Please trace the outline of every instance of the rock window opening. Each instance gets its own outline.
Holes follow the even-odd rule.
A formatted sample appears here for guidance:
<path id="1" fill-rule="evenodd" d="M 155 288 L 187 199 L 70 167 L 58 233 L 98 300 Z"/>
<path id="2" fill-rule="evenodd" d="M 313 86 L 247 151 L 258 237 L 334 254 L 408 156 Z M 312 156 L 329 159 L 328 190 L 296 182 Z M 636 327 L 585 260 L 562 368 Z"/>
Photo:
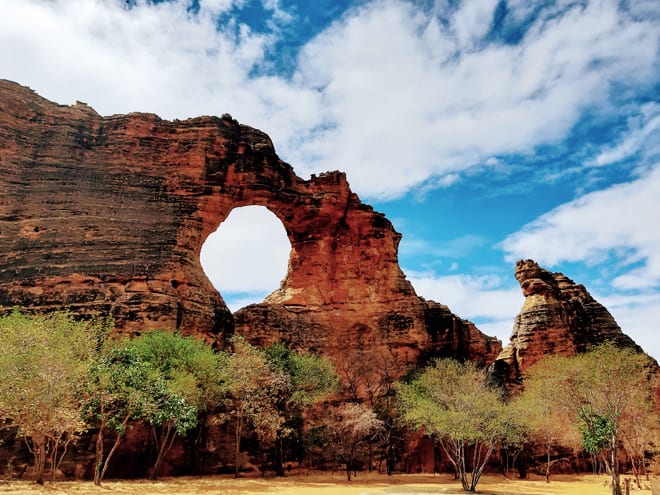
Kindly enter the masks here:
<path id="1" fill-rule="evenodd" d="M 279 288 L 281 282 L 286 276 L 291 246 L 282 222 L 269 210 L 261 206 L 247 206 L 233 209 L 217 230 L 208 236 L 201 249 L 200 257 L 203 270 L 213 285 L 221 294 L 232 313 L 250 304 L 262 302 L 266 296 Z"/>

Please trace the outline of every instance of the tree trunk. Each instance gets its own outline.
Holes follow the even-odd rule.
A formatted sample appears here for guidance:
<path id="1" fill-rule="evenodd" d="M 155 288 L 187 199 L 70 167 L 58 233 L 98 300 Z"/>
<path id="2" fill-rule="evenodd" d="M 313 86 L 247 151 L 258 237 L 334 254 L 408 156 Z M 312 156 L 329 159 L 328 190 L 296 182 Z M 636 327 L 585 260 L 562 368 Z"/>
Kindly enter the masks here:
<path id="1" fill-rule="evenodd" d="M 47 455 L 46 448 L 46 440 L 45 435 L 37 433 L 30 438 L 24 436 L 24 440 L 27 448 L 32 454 L 34 458 L 34 465 L 36 473 L 36 478 L 35 482 L 40 485 L 44 485 L 44 476 L 46 456 Z"/>
<path id="2" fill-rule="evenodd" d="M 46 457 L 46 447 L 45 443 L 40 443 L 42 444 L 35 445 L 35 457 L 36 479 L 36 483 L 40 485 L 44 485 L 44 477 Z"/>
<path id="3" fill-rule="evenodd" d="M 373 458 L 373 443 L 371 439 L 370 439 L 368 443 L 368 472 L 371 473 L 373 469 L 372 470 Z"/>
<path id="4" fill-rule="evenodd" d="M 105 477 L 106 472 L 108 468 L 110 461 L 118 447 L 121 441 L 123 435 L 117 434 L 115 441 L 108 455 L 103 463 L 103 467 L 101 471 L 98 484 L 100 485 L 102 481 Z"/>
<path id="5" fill-rule="evenodd" d="M 508 450 L 502 447 L 500 449 L 500 464 L 502 468 L 503 472 L 503 476 L 508 479 L 509 471 L 509 462 L 510 458 Z M 504 459 L 502 463 L 502 458 Z"/>
<path id="6" fill-rule="evenodd" d="M 130 411 L 124 418 L 121 424 L 121 429 L 116 431 L 117 437 L 116 435 L 115 441 L 104 462 L 100 475 L 98 484 L 99 486 L 104 478 L 109 465 L 110 461 L 118 447 L 121 441 L 123 433 L 120 432 L 125 432 L 128 422 L 131 416 Z"/>
<path id="7" fill-rule="evenodd" d="M 441 439 L 439 442 L 443 450 L 452 464 L 454 468 L 454 480 L 461 479 L 460 471 L 459 467 L 460 461 L 461 450 L 459 446 L 459 442 L 450 441 L 450 445 L 452 446 L 452 449 L 449 448 L 445 441 Z"/>
<path id="8" fill-rule="evenodd" d="M 239 473 L 240 467 L 239 463 L 240 453 L 240 441 L 242 434 L 242 419 L 239 417 L 236 418 L 237 423 L 235 430 L 235 478 L 239 478 Z"/>
<path id="9" fill-rule="evenodd" d="M 618 451 L 618 439 L 615 433 L 612 435 L 610 448 L 611 456 L 611 465 L 612 487 L 612 495 L 622 495 L 620 482 L 619 467 L 617 451 Z"/>
<path id="10" fill-rule="evenodd" d="M 158 475 L 157 473 L 160 466 L 160 447 L 158 435 L 156 430 L 156 426 L 152 426 L 152 433 L 156 447 L 156 460 L 150 477 L 149 477 L 152 481 L 156 481 Z"/>
<path id="11" fill-rule="evenodd" d="M 156 440 L 157 450 L 157 456 L 151 479 L 155 481 L 158 477 L 159 472 L 162 462 L 172 446 L 176 435 L 176 431 L 173 424 L 169 423 L 161 427 L 161 436 L 159 440 L 155 426 L 152 429 Z"/>
<path id="12" fill-rule="evenodd" d="M 276 472 L 276 476 L 285 476 L 284 461 L 284 450 L 283 439 L 280 431 L 278 431 L 275 442 L 275 454 Z"/>
<path id="13" fill-rule="evenodd" d="M 470 485 L 467 479 L 467 472 L 465 458 L 465 449 L 462 441 L 456 441 L 457 461 L 457 468 L 463 490 L 468 492 L 472 490 L 470 490 Z"/>
<path id="14" fill-rule="evenodd" d="M 515 462 L 518 473 L 520 479 L 527 479 L 527 472 L 528 464 L 527 457 L 526 453 L 523 453 L 517 457 Z"/>
<path id="15" fill-rule="evenodd" d="M 50 439 L 51 446 L 50 459 L 50 478 L 49 480 L 51 484 L 55 481 L 56 470 L 59 464 L 57 454 L 61 437 L 55 437 Z"/>
<path id="16" fill-rule="evenodd" d="M 96 439 L 95 460 L 94 481 L 94 485 L 99 486 L 101 485 L 101 474 L 103 466 L 104 448 L 103 449 L 104 437 L 103 433 L 104 429 L 104 423 L 102 422 Z"/>
<path id="17" fill-rule="evenodd" d="M 632 470 L 635 480 L 636 486 L 637 484 L 638 489 L 642 489 L 641 478 L 641 471 L 643 467 L 643 458 L 638 465 L 636 461 L 636 456 L 632 454 L 629 455 L 631 464 Z"/>
<path id="18" fill-rule="evenodd" d="M 356 443 L 352 443 L 346 462 L 346 468 L 347 480 L 351 482 L 351 470 L 353 466 L 354 462 L 355 453 L 356 447 Z"/>

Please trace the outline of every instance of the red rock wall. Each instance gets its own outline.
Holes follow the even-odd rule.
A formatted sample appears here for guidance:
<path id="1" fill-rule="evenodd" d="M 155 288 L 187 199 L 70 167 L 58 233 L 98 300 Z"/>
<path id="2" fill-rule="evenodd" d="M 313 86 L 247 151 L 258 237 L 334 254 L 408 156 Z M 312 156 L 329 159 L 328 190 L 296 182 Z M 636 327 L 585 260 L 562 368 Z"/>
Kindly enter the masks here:
<path id="1" fill-rule="evenodd" d="M 277 157 L 269 137 L 226 116 L 168 122 L 148 113 L 102 117 L 84 103 L 66 107 L 44 100 L 29 89 L 5 80 L 0 85 L 0 312 L 18 306 L 30 311 L 47 311 L 66 307 L 83 315 L 112 313 L 119 331 L 130 334 L 151 328 L 175 329 L 213 341 L 236 330 L 256 342 L 282 340 L 337 357 L 341 348 L 388 349 L 410 363 L 428 355 L 456 355 L 491 362 L 501 349 L 500 341 L 486 336 L 441 305 L 418 298 L 398 265 L 397 253 L 400 236 L 384 216 L 363 203 L 351 192 L 344 173 L 332 172 L 305 181 Z M 233 317 L 203 272 L 198 258 L 202 244 L 236 206 L 265 205 L 282 221 L 292 246 L 286 280 L 264 303 L 241 310 Z"/>
<path id="2" fill-rule="evenodd" d="M 641 352 L 641 348 L 623 332 L 607 309 L 595 300 L 583 285 L 576 283 L 561 273 L 552 273 L 542 268 L 532 260 L 521 260 L 516 263 L 515 276 L 519 283 L 525 299 L 520 313 L 516 316 L 510 342 L 502 351 L 493 365 L 493 371 L 498 375 L 500 380 L 510 383 L 519 383 L 526 370 L 545 356 L 554 354 L 568 356 L 587 351 L 589 346 L 609 341 L 613 342 L 622 347 L 632 347 Z"/>

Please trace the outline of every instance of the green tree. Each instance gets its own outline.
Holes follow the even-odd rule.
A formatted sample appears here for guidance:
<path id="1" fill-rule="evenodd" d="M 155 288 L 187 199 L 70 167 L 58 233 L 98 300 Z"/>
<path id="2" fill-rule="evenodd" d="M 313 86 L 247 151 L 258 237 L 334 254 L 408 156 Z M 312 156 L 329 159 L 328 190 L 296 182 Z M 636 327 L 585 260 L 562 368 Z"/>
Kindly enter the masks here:
<path id="1" fill-rule="evenodd" d="M 155 331 L 143 334 L 128 343 L 127 348 L 143 363 L 155 371 L 152 379 L 148 381 L 146 393 L 150 396 L 149 405 L 142 412 L 143 417 L 151 426 L 153 438 L 156 446 L 156 458 L 151 478 L 156 479 L 163 460 L 171 448 L 177 435 L 184 436 L 197 425 L 199 414 L 207 411 L 219 402 L 222 392 L 221 382 L 219 378 L 222 366 L 221 358 L 210 346 L 199 340 L 164 331 Z"/>
<path id="2" fill-rule="evenodd" d="M 375 453 L 380 449 L 379 472 L 384 460 L 387 474 L 392 474 L 395 463 L 399 460 L 404 431 L 396 417 L 396 403 L 394 386 L 398 378 L 404 374 L 407 368 L 407 360 L 401 355 L 390 348 L 385 351 L 374 352 L 372 348 L 346 348 L 340 355 L 338 369 L 345 387 L 344 393 L 353 401 L 359 401 L 363 399 L 376 413 L 378 418 L 383 421 L 384 429 L 382 434 L 372 438 L 368 444 L 369 457 L 368 468 L 371 473 L 374 464 L 373 459 Z"/>
<path id="3" fill-rule="evenodd" d="M 660 446 L 660 418 L 657 413 L 654 413 L 652 401 L 648 401 L 643 404 L 639 404 L 631 411 L 627 411 L 626 416 L 627 417 L 626 426 L 622 432 L 622 442 L 623 448 L 627 454 L 633 474 L 638 488 L 642 490 L 642 476 L 646 475 L 648 480 L 648 473 L 646 463 L 649 458 L 658 456 L 658 446 Z M 653 378 L 658 379 L 656 374 Z"/>
<path id="4" fill-rule="evenodd" d="M 240 467 L 240 445 L 247 428 L 252 428 L 263 442 L 273 442 L 285 423 L 285 418 L 277 406 L 278 398 L 287 390 L 291 389 L 290 378 L 284 373 L 274 369 L 264 352 L 253 346 L 240 336 L 236 336 L 230 340 L 234 350 L 223 358 L 224 364 L 219 378 L 223 386 L 225 394 L 223 402 L 226 412 L 219 420 L 229 420 L 233 429 L 235 445 L 234 446 L 235 476 L 239 477 Z"/>
<path id="5" fill-rule="evenodd" d="M 523 453 L 529 438 L 529 434 L 530 430 L 528 420 L 530 412 L 527 408 L 522 408 L 520 403 L 516 401 L 505 401 L 499 420 L 501 424 L 502 434 L 500 441 L 500 459 L 505 476 L 507 476 L 509 471 L 509 460 L 513 459 L 512 466 L 515 465 L 521 453 Z M 520 478 L 526 477 L 526 466 L 523 461 L 517 465 Z"/>
<path id="6" fill-rule="evenodd" d="M 522 419 L 525 427 L 526 441 L 533 445 L 542 447 L 546 458 L 545 467 L 545 474 L 546 482 L 550 483 L 550 476 L 553 465 L 568 460 L 564 457 L 553 457 L 553 453 L 559 451 L 560 447 L 573 446 L 580 446 L 579 433 L 572 422 L 568 410 L 562 406 L 561 395 L 561 382 L 564 378 L 564 369 L 557 369 L 551 373 L 537 374 L 534 379 L 526 380 L 523 392 L 512 401 L 511 407 L 518 410 L 517 416 Z"/>
<path id="7" fill-rule="evenodd" d="M 336 391 L 338 386 L 338 377 L 333 365 L 327 357 L 321 357 L 310 354 L 294 352 L 287 348 L 284 344 L 278 343 L 264 349 L 265 355 L 274 370 L 285 375 L 288 379 L 282 382 L 287 386 L 280 389 L 276 402 L 276 406 L 283 419 L 283 424 L 277 431 L 275 441 L 275 463 L 276 475 L 284 476 L 285 451 L 284 440 L 294 433 L 302 433 L 295 431 L 295 425 L 301 424 L 300 420 L 305 411 Z"/>
<path id="8" fill-rule="evenodd" d="M 536 382 L 553 381 L 555 393 L 554 397 L 557 405 L 569 414 L 573 423 L 581 433 L 582 445 L 586 451 L 598 456 L 611 476 L 612 495 L 621 495 L 619 456 L 620 450 L 626 437 L 631 438 L 643 418 L 652 415 L 651 370 L 652 364 L 648 356 L 628 348 L 621 349 L 610 343 L 605 343 L 586 353 L 571 357 L 553 357 L 544 359 L 529 371 L 525 386 L 530 387 Z"/>
<path id="9" fill-rule="evenodd" d="M 87 422 L 98 429 L 95 448 L 94 484 L 100 486 L 113 456 L 119 446 L 131 420 L 140 420 L 153 402 L 150 392 L 155 381 L 159 379 L 157 371 L 147 363 L 141 360 L 135 351 L 129 347 L 113 346 L 106 350 L 91 368 L 90 375 L 85 392 L 84 416 Z M 104 450 L 106 434 L 115 435 L 113 444 L 106 457 Z"/>
<path id="10" fill-rule="evenodd" d="M 34 458 L 37 483 L 43 484 L 46 463 L 49 459 L 52 480 L 69 444 L 86 426 L 81 416 L 81 391 L 87 379 L 90 367 L 94 361 L 99 342 L 105 329 L 105 323 L 98 321 L 76 321 L 69 313 L 56 313 L 46 316 L 27 316 L 15 311 L 10 314 L 0 318 L 0 374 L 0 416 L 18 428 Z"/>
<path id="11" fill-rule="evenodd" d="M 329 437 L 330 448 L 334 450 L 337 460 L 345 464 L 347 480 L 351 481 L 352 473 L 356 473 L 358 460 L 361 456 L 363 446 L 367 446 L 373 438 L 379 435 L 383 430 L 383 423 L 372 409 L 362 403 L 345 403 L 331 411 L 328 419 L 327 430 Z"/>
<path id="12" fill-rule="evenodd" d="M 517 435 L 519 430 L 506 406 L 501 400 L 501 393 L 488 386 L 484 371 L 471 362 L 462 363 L 451 359 L 438 359 L 408 384 L 401 384 L 398 391 L 401 418 L 408 424 L 435 437 L 453 465 L 465 491 L 474 492 L 488 460 L 497 444 L 512 435 Z"/>

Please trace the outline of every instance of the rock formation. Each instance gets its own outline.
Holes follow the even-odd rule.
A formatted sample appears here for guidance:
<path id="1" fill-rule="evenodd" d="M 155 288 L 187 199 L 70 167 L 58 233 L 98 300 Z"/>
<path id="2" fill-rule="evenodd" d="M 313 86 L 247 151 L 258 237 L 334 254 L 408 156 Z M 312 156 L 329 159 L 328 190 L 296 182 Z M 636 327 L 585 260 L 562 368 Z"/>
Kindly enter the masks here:
<path id="1" fill-rule="evenodd" d="M 641 352 L 642 351 L 631 338 L 624 334 L 608 310 L 594 299 L 583 285 L 577 284 L 561 273 L 552 273 L 542 268 L 532 260 L 520 260 L 516 263 L 515 274 L 525 298 L 521 312 L 516 316 L 510 342 L 502 351 L 491 368 L 500 380 L 510 384 L 518 383 L 526 370 L 545 356 L 554 354 L 568 356 L 587 351 L 589 346 L 610 341 L 621 347 L 632 347 Z"/>
<path id="2" fill-rule="evenodd" d="M 501 349 L 500 342 L 479 332 L 472 324 L 457 317 L 444 306 L 419 298 L 398 265 L 397 253 L 400 236 L 385 217 L 365 204 L 351 191 L 344 173 L 332 172 L 304 180 L 278 158 L 269 137 L 224 115 L 169 122 L 149 113 L 103 117 L 81 102 L 69 107 L 49 102 L 28 89 L 5 80 L 0 85 L 0 312 L 16 306 L 32 312 L 68 308 L 83 315 L 113 314 L 118 331 L 129 334 L 152 328 L 176 329 L 214 342 L 235 331 L 258 343 L 279 340 L 328 354 L 339 360 L 340 351 L 352 348 L 386 348 L 408 363 L 426 356 L 451 354 L 491 362 Z M 199 255 L 202 244 L 236 206 L 264 205 L 282 221 L 292 245 L 287 275 L 280 288 L 259 305 L 250 306 L 232 315 L 201 269 Z"/>

